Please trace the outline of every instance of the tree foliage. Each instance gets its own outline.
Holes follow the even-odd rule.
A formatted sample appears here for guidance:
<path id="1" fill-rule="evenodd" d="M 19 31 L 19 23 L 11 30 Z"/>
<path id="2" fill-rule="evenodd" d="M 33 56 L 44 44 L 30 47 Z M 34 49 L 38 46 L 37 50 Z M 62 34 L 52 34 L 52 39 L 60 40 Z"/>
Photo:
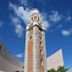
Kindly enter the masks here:
<path id="1" fill-rule="evenodd" d="M 68 70 L 63 67 L 65 66 L 59 66 L 57 70 L 53 69 L 55 68 L 48 70 L 48 72 L 66 72 Z"/>

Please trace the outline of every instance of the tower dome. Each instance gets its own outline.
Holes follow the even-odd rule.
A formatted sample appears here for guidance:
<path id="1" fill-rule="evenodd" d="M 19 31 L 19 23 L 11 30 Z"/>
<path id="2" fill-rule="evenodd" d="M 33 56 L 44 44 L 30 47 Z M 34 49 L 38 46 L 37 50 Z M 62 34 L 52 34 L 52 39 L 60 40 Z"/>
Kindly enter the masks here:
<path id="1" fill-rule="evenodd" d="M 39 21 L 39 11 L 37 10 L 33 10 L 32 13 L 31 17 L 31 21 Z"/>

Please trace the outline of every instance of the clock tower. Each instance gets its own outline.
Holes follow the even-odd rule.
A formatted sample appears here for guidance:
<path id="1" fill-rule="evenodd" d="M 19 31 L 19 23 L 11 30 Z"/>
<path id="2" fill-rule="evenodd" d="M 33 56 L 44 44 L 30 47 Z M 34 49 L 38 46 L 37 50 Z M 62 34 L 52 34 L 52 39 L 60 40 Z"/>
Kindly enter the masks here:
<path id="1" fill-rule="evenodd" d="M 47 72 L 46 65 L 46 48 L 45 43 L 46 45 L 45 40 L 45 31 L 42 25 L 40 18 L 39 12 L 36 10 L 34 10 L 31 16 L 30 21 L 26 28 L 26 40 L 25 44 L 26 42 L 25 49 L 25 61 L 24 68 L 24 72 Z"/>

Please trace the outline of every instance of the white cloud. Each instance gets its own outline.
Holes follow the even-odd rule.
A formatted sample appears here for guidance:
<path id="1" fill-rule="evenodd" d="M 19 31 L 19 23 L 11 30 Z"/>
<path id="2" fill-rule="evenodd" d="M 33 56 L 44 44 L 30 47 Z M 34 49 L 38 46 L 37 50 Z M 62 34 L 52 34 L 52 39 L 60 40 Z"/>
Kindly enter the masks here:
<path id="1" fill-rule="evenodd" d="M 45 13 L 43 13 L 41 14 L 40 12 L 40 16 L 42 24 L 46 31 L 49 27 L 50 27 L 49 22 L 46 18 L 46 17 Z"/>
<path id="2" fill-rule="evenodd" d="M 61 23 L 58 27 L 58 28 L 62 28 L 63 26 Z"/>
<path id="3" fill-rule="evenodd" d="M 2 21 L 0 21 L 0 27 L 5 23 Z"/>
<path id="4" fill-rule="evenodd" d="M 68 16 L 66 20 L 67 21 L 72 19 L 71 16 Z"/>
<path id="5" fill-rule="evenodd" d="M 17 8 L 17 6 L 16 5 L 11 3 L 10 1 L 9 3 L 9 9 L 13 10 L 14 8 L 14 12 Z"/>
<path id="6" fill-rule="evenodd" d="M 30 19 L 31 16 L 34 10 L 35 9 L 31 9 L 27 8 L 25 10 L 23 6 L 18 6 L 14 5 L 11 3 L 9 3 L 9 6 L 12 10 L 13 8 L 14 13 L 25 22 L 26 25 L 29 23 Z M 48 20 L 47 20 L 45 15 L 41 15 L 43 14 L 39 12 L 41 19 L 42 22 L 44 27 L 45 27 L 46 30 L 49 26 L 49 24 Z M 38 8 L 37 10 L 39 11 Z"/>
<path id="7" fill-rule="evenodd" d="M 22 25 L 21 24 L 21 20 L 19 18 L 15 17 L 11 17 L 11 22 L 13 25 L 15 29 L 15 33 L 16 33 L 18 37 L 22 37 L 24 32 L 24 29 Z"/>
<path id="8" fill-rule="evenodd" d="M 63 36 L 68 36 L 72 34 L 72 30 L 62 30 L 62 32 L 61 32 Z"/>
<path id="9" fill-rule="evenodd" d="M 16 22 L 20 24 L 20 20 L 19 19 L 22 19 L 25 23 L 27 25 L 29 22 L 30 21 L 30 18 L 33 11 L 34 11 L 34 9 L 30 9 L 30 8 L 26 7 L 25 8 L 23 7 L 25 5 L 17 6 L 18 5 L 12 4 L 12 3 L 9 3 L 9 8 L 14 11 L 14 13 L 17 16 L 18 19 L 15 20 L 14 18 L 13 22 L 17 23 Z M 65 20 L 71 20 L 71 16 L 69 16 L 68 17 L 66 16 L 66 17 L 63 15 L 62 14 L 59 14 L 59 12 L 58 11 L 51 11 L 51 14 L 49 16 L 46 16 L 46 13 L 41 13 L 39 12 L 42 24 L 44 26 L 45 29 L 48 29 L 50 26 L 54 26 L 51 24 L 51 25 L 49 24 L 49 22 L 52 22 L 54 24 L 57 23 L 63 19 Z M 27 5 L 28 4 L 28 0 L 19 0 L 21 4 L 26 4 Z M 58 28 L 62 28 L 62 25 L 59 25 L 59 27 L 57 28 L 57 26 L 55 30 L 57 30 Z M 47 20 L 47 17 L 49 17 L 49 21 Z M 39 11 L 38 9 L 37 10 Z M 64 18 L 65 17 L 65 18 Z"/>
<path id="10" fill-rule="evenodd" d="M 23 36 L 24 31 L 23 27 L 19 24 L 18 24 L 14 27 L 16 27 L 15 30 L 15 31 L 18 36 L 19 37 Z"/>
<path id="11" fill-rule="evenodd" d="M 26 0 L 19 0 L 20 4 L 27 6 L 28 5 L 28 1 Z"/>
<path id="12" fill-rule="evenodd" d="M 14 25 L 21 23 L 20 19 L 16 17 L 11 17 L 11 20 L 12 24 L 16 24 Z"/>
<path id="13" fill-rule="evenodd" d="M 50 29 L 50 32 L 53 32 L 61 29 L 63 26 L 64 25 L 60 24 L 59 25 L 54 28 L 55 29 Z"/>
<path id="14" fill-rule="evenodd" d="M 18 54 L 15 56 L 18 58 L 23 58 L 24 54 L 22 53 Z"/>
<path id="15" fill-rule="evenodd" d="M 52 11 L 51 13 L 53 14 L 49 15 L 49 21 L 56 23 L 62 19 L 62 16 L 56 11 Z"/>

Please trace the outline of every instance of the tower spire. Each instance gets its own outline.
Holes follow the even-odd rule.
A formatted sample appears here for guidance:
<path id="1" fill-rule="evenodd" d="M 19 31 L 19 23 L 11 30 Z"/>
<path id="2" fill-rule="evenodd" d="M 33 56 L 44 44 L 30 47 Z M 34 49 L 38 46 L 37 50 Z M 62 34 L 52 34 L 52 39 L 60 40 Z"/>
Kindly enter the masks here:
<path id="1" fill-rule="evenodd" d="M 33 12 L 32 10 L 32 14 L 30 18 L 30 21 L 26 28 L 28 31 L 31 27 L 36 26 L 37 26 L 41 29 L 45 31 L 43 26 L 42 25 L 40 18 L 40 14 L 38 10 L 34 10 Z"/>
<path id="2" fill-rule="evenodd" d="M 32 13 L 31 17 L 31 21 L 38 21 L 36 22 L 40 21 L 39 18 L 39 14 L 38 10 L 34 10 Z"/>

